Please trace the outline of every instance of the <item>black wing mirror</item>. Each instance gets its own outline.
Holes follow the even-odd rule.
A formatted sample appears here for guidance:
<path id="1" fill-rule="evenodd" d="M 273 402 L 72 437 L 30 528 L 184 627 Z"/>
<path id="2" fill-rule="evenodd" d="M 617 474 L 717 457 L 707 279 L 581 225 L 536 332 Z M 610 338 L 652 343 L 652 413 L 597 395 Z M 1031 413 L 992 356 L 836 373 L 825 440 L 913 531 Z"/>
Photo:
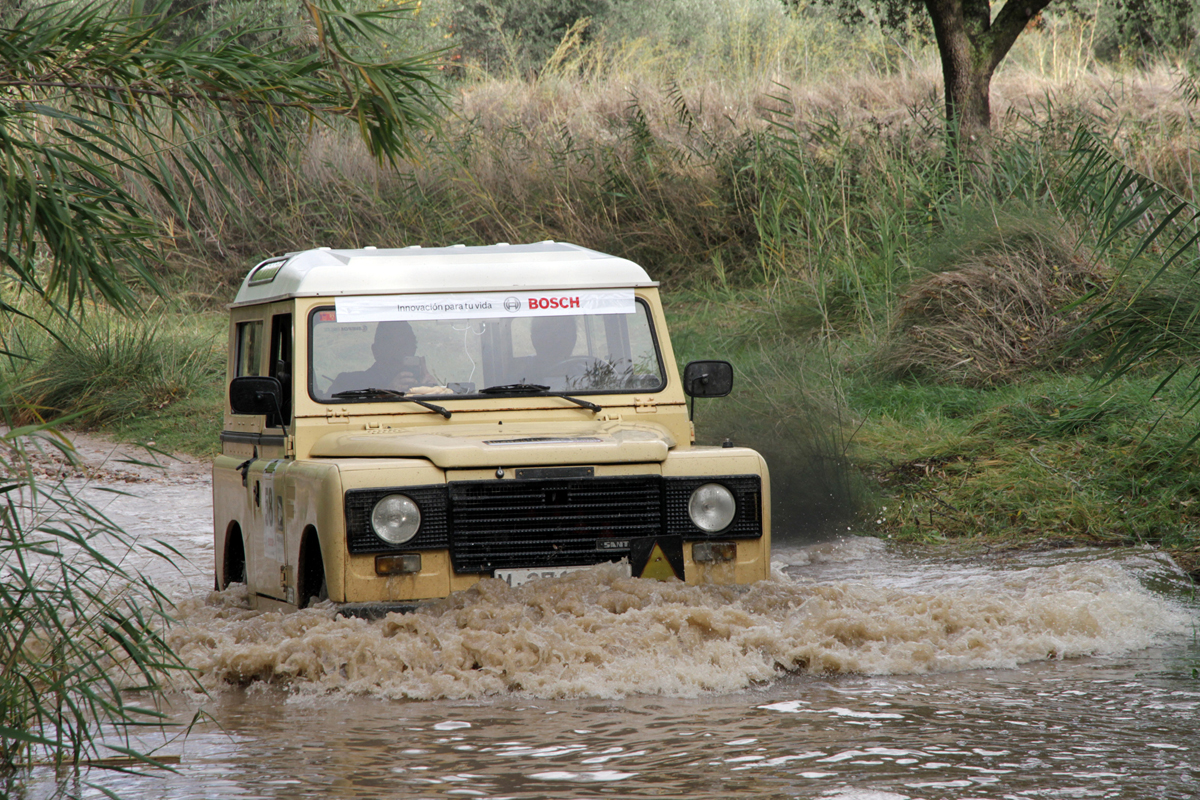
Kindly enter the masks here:
<path id="1" fill-rule="evenodd" d="M 686 394 L 691 397 L 722 397 L 731 393 L 733 380 L 733 368 L 729 362 L 717 360 L 693 361 L 686 365 L 683 377 L 683 387 Z"/>
<path id="2" fill-rule="evenodd" d="M 243 376 L 232 379 L 229 390 L 230 407 L 234 413 L 250 415 L 271 414 L 281 414 L 283 391 L 280 381 L 276 377 L 262 376 Z"/>

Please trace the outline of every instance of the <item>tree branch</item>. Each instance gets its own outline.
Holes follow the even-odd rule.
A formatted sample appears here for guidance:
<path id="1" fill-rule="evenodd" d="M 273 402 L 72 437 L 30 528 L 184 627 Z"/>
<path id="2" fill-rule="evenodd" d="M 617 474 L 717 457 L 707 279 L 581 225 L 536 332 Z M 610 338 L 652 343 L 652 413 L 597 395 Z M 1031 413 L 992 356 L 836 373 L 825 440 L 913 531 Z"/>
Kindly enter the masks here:
<path id="1" fill-rule="evenodd" d="M 1039 13 L 1049 5 L 1052 0 L 1007 0 L 986 34 L 979 43 L 981 49 L 987 49 L 989 71 L 994 71 L 1007 54 L 1028 23 Z"/>

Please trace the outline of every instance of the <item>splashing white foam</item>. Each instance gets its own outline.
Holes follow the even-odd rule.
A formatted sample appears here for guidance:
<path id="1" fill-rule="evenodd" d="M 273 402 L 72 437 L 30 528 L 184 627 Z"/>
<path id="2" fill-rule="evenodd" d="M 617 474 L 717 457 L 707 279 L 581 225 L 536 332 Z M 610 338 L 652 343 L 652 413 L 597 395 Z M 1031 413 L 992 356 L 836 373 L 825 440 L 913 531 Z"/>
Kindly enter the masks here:
<path id="1" fill-rule="evenodd" d="M 1141 586 L 1136 577 L 1115 563 L 1082 562 L 977 575 L 974 581 L 921 591 L 881 587 L 862 582 L 799 583 L 782 576 L 747 587 L 692 586 L 628 578 L 607 566 L 514 588 L 492 579 L 408 615 L 392 614 L 375 622 L 339 617 L 330 605 L 290 613 L 248 610 L 244 590 L 237 588 L 182 602 L 168 640 L 211 691 L 229 684 L 269 683 L 302 695 L 344 693 L 415 699 L 466 698 L 518 692 L 540 697 L 616 697 L 637 693 L 683 696 L 740 690 L 792 671 L 832 673 L 903 674 L 1014 666 L 1029 661 L 1131 651 L 1151 645 L 1157 635 L 1187 629 L 1188 615 Z"/>

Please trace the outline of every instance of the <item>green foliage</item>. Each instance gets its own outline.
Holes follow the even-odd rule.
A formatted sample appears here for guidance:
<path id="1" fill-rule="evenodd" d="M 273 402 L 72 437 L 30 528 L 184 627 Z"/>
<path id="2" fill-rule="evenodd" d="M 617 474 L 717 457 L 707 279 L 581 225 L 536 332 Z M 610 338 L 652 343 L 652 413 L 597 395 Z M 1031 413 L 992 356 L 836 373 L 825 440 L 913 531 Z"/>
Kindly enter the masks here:
<path id="1" fill-rule="evenodd" d="M 745 38 L 751 46 L 756 43 L 767 47 L 781 28 L 786 27 L 786 10 L 778 0 L 746 0 L 742 2 L 729 2 L 725 0 L 667 0 L 663 2 L 648 3 L 626 0 L 613 3 L 609 11 L 597 19 L 605 38 L 616 41 L 631 41 L 643 38 L 653 38 L 656 42 L 677 51 L 685 57 L 711 54 L 717 47 L 727 47 L 726 58 L 730 57 L 739 40 Z"/>
<path id="2" fill-rule="evenodd" d="M 219 330 L 197 331 L 194 320 L 181 327 L 176 313 L 133 318 L 93 312 L 84 322 L 60 327 L 51 340 L 11 361 L 13 372 L 6 376 L 7 404 L 25 419 L 50 419 L 69 415 L 77 425 L 91 426 L 116 423 L 156 411 L 189 398 L 208 387 L 220 383 L 225 371 L 225 346 L 223 325 Z"/>
<path id="3" fill-rule="evenodd" d="M 1191 0 L 1110 0 L 1105 5 L 1099 19 L 1101 33 L 1096 44 L 1097 58 L 1112 61 L 1123 59 L 1144 60 L 1159 56 L 1164 52 L 1184 52 L 1192 45 L 1200 31 L 1200 11 Z"/>
<path id="4" fill-rule="evenodd" d="M 499 74 L 510 71 L 519 74 L 539 70 L 550 58 L 571 29 L 582 20 L 601 16 L 608 10 L 610 0 L 455 0 L 451 13 L 455 44 L 467 61 L 490 73 Z"/>
<path id="5" fill-rule="evenodd" d="M 1117 159 L 1092 132 L 1082 128 L 1076 135 L 1070 152 L 1072 181 L 1065 198 L 1092 227 L 1100 248 L 1112 255 L 1129 290 L 1123 295 L 1108 295 L 1091 316 L 1088 338 L 1113 337 L 1102 371 L 1116 379 L 1145 361 L 1187 347 L 1193 339 L 1198 312 L 1195 281 L 1200 271 L 1200 257 L 1195 249 L 1200 240 L 1200 209 Z M 1161 291 L 1174 285 L 1177 292 L 1164 300 Z M 1198 373 L 1188 384 L 1197 384 Z"/>
<path id="6" fill-rule="evenodd" d="M 1055 0 L 1044 13 L 1049 16 L 1068 16 L 1087 19 L 1098 27 L 1094 47 L 1097 58 L 1107 61 L 1121 60 L 1145 61 L 1169 54 L 1186 53 L 1200 33 L 1200 7 L 1190 0 Z M 928 38 L 933 35 L 925 0 L 816 0 L 817 4 L 831 8 L 843 23 L 851 26 L 876 25 L 902 36 Z M 801 0 L 785 0 L 790 5 L 802 9 Z M 1035 20 L 1034 24 L 1046 24 L 1041 20 Z"/>
<path id="7" fill-rule="evenodd" d="M 929 19 L 929 12 L 924 0 L 817 0 L 821 3 L 832 7 L 841 21 L 845 24 L 855 26 L 873 22 L 902 34 L 909 35 L 915 32 L 927 36 L 932 32 Z M 785 0 L 794 4 L 796 0 Z"/>
<path id="8" fill-rule="evenodd" d="M 186 41 L 171 41 L 165 7 L 151 6 L 144 15 L 120 16 L 104 5 L 53 5 L 34 9 L 0 26 L 0 84 L 8 94 L 0 113 L 0 179 L 5 185 L 0 205 L 6 247 L 0 257 L 0 269 L 26 289 L 70 307 L 83 296 L 94 296 L 121 307 L 132 304 L 134 282 L 153 286 L 154 238 L 160 232 L 145 203 L 153 196 L 182 221 L 211 219 L 200 185 L 226 201 L 228 183 L 255 186 L 264 179 L 265 154 L 281 152 L 312 123 L 339 116 L 353 120 L 373 156 L 390 160 L 411 151 L 413 131 L 436 121 L 438 108 L 427 57 L 382 57 L 379 20 L 395 15 L 390 11 L 351 12 L 337 0 L 308 6 L 317 29 L 317 47 L 299 57 L 283 41 L 253 50 L 238 41 L 244 31 L 218 29 Z"/>
<path id="9" fill-rule="evenodd" d="M 312 52 L 318 43 L 312 17 L 303 3 L 284 0 L 169 0 L 153 10 L 167 22 L 165 30 L 172 41 L 181 42 L 208 36 L 217 31 L 226 30 L 237 35 L 238 43 L 249 48 L 266 47 L 277 50 L 281 44 L 294 48 L 298 54 Z"/>
<path id="10" fill-rule="evenodd" d="M 133 739 L 142 727 L 162 725 L 165 715 L 151 704 L 165 681 L 186 671 L 161 637 L 169 603 L 147 580 L 121 565 L 132 550 L 178 557 L 169 542 L 135 543 L 64 480 L 39 480 L 36 462 L 40 453 L 56 451 L 70 459 L 71 447 L 47 429 L 31 427 L 13 429 L 0 437 L 0 473 L 5 477 L 0 508 L 0 647 L 3 678 L 0 682 L 0 776 L 37 762 L 65 767 L 116 752 L 130 757 L 131 763 L 155 763 L 152 757 L 139 752 Z M 96 740 L 96 731 L 102 725 L 111 731 L 105 745 Z"/>

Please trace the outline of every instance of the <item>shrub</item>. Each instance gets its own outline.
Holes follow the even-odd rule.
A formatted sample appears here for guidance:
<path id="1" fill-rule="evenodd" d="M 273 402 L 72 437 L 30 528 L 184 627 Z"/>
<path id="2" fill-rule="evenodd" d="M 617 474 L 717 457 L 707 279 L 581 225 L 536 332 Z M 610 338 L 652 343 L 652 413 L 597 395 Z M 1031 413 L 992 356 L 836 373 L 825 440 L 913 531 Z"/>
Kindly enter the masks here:
<path id="1" fill-rule="evenodd" d="M 918 279 L 902 292 L 888 338 L 875 359 L 884 374 L 974 386 L 985 386 L 1008 382 L 1026 372 L 1059 366 L 1072 334 L 1086 315 L 1085 306 L 1077 303 L 1103 282 L 1088 253 L 1070 228 L 1026 218 L 999 219 L 992 230 L 955 229 L 946 234 L 947 251 L 941 258 L 946 267 Z"/>
<path id="2" fill-rule="evenodd" d="M 9 395 L 19 399 L 24 407 L 19 413 L 25 421 L 74 414 L 78 424 L 99 424 L 123 420 L 186 399 L 194 392 L 219 381 L 224 372 L 224 351 L 214 338 L 201 332 L 183 329 L 164 318 L 125 319 L 93 316 L 89 322 L 64 332 L 41 351 L 30 354 L 31 360 L 16 366 L 16 373 L 9 376 Z"/>

